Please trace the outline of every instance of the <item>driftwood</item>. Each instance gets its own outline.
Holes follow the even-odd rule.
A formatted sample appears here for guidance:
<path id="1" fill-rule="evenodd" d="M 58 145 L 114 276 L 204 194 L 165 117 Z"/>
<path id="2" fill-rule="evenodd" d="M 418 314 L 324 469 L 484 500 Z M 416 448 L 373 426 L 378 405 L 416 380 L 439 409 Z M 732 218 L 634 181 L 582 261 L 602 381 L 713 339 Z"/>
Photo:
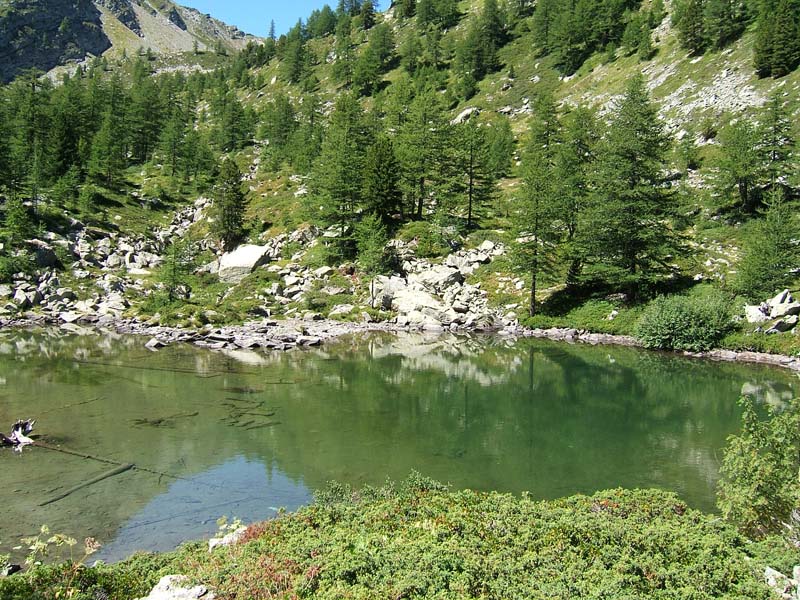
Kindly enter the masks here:
<path id="1" fill-rule="evenodd" d="M 17 452 L 21 452 L 25 446 L 33 444 L 34 440 L 28 437 L 35 425 L 35 420 L 28 419 L 26 420 L 18 420 L 12 425 L 10 435 L 6 436 L 0 432 L 0 446 L 11 446 Z"/>
<path id="2" fill-rule="evenodd" d="M 73 487 L 60 494 L 45 501 L 39 504 L 40 507 L 46 506 L 65 498 L 75 492 L 114 476 L 128 471 L 134 468 L 136 466 L 130 463 L 120 465 L 110 470 L 105 472 L 90 480 Z"/>

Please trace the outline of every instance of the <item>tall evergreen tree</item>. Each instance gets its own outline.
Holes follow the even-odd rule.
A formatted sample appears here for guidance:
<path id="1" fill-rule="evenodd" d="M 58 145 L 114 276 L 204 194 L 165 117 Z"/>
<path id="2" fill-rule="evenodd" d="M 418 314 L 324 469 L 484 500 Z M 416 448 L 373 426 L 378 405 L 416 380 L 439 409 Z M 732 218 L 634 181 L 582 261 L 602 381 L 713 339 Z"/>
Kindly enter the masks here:
<path id="1" fill-rule="evenodd" d="M 365 213 L 378 215 L 385 224 L 390 223 L 393 215 L 401 211 L 402 195 L 399 186 L 399 180 L 400 170 L 391 139 L 384 135 L 380 135 L 370 147 L 365 155 L 363 198 L 363 209 Z"/>
<path id="2" fill-rule="evenodd" d="M 771 76 L 776 77 L 782 77 L 793 71 L 800 63 L 800 13 L 800 4 L 794 0 L 779 0 L 777 5 L 772 32 Z"/>
<path id="3" fill-rule="evenodd" d="M 782 190 L 774 188 L 767 202 L 768 208 L 763 218 L 753 223 L 745 239 L 742 250 L 742 257 L 738 265 L 734 288 L 740 293 L 754 300 L 760 300 L 791 284 L 794 279 L 792 271 L 800 266 L 800 252 L 794 241 L 800 235 L 800 231 L 793 220 L 793 212 L 784 200 Z"/>
<path id="4" fill-rule="evenodd" d="M 587 253 L 595 274 L 610 284 L 626 290 L 631 298 L 636 298 L 644 287 L 661 275 L 672 272 L 667 260 L 679 249 L 677 236 L 673 233 L 671 219 L 674 215 L 673 197 L 667 186 L 664 175 L 669 141 L 655 108 L 650 101 L 643 76 L 636 76 L 629 84 L 625 94 L 618 106 L 596 163 L 594 193 L 589 214 L 591 237 L 585 236 L 584 241 L 589 247 Z"/>
<path id="5" fill-rule="evenodd" d="M 212 231 L 226 251 L 233 250 L 244 237 L 244 219 L 246 208 L 246 200 L 241 188 L 242 176 L 234 161 L 229 158 L 222 162 L 214 193 L 214 220 L 212 224 Z"/>
<path id="6" fill-rule="evenodd" d="M 523 156 L 522 173 L 522 184 L 520 192 L 520 209 L 516 221 L 517 246 L 514 255 L 514 267 L 531 277 L 528 312 L 530 316 L 535 316 L 537 311 L 537 297 L 541 277 L 553 272 L 555 253 L 555 234 L 553 226 L 556 215 L 555 205 L 558 199 L 558 186 L 554 177 L 555 159 L 561 135 L 561 129 L 552 95 L 545 93 L 536 98 L 536 109 L 530 125 L 530 143 Z"/>
<path id="7" fill-rule="evenodd" d="M 747 119 L 741 119 L 722 130 L 719 135 L 720 147 L 719 167 L 717 183 L 717 187 L 723 195 L 737 194 L 741 209 L 747 212 L 753 212 L 758 204 L 757 186 L 762 170 L 762 162 L 759 150 L 758 131 Z"/>
<path id="8" fill-rule="evenodd" d="M 368 146 L 368 137 L 364 122 L 364 114 L 358 101 L 352 94 L 343 94 L 338 98 L 322 145 L 321 152 L 312 173 L 312 194 L 309 195 L 313 217 L 324 224 L 338 226 L 343 244 L 339 250 L 345 254 L 352 250 L 348 247 L 351 234 L 351 228 L 362 205 L 365 151 Z"/>
<path id="9" fill-rule="evenodd" d="M 771 96 L 762 114 L 760 147 L 763 154 L 764 169 L 770 185 L 774 187 L 779 183 L 787 184 L 790 175 L 795 172 L 795 159 L 794 155 L 795 141 L 792 131 L 792 121 L 788 114 L 780 92 L 776 92 Z"/>

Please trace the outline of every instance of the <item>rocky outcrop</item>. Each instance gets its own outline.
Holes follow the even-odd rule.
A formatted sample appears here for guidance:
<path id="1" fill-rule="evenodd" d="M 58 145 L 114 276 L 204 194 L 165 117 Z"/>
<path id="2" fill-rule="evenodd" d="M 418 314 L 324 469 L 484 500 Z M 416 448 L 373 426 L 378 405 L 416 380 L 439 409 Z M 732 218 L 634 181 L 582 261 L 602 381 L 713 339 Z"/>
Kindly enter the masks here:
<path id="1" fill-rule="evenodd" d="M 124 25 L 139 37 L 144 37 L 139 20 L 132 6 L 128 0 L 95 0 L 95 3 L 106 8 Z"/>
<path id="2" fill-rule="evenodd" d="M 241 245 L 234 250 L 224 254 L 220 257 L 218 262 L 217 273 L 220 280 L 226 283 L 235 284 L 240 282 L 255 269 L 269 261 L 272 257 L 268 246 L 248 245 Z"/>
<path id="3" fill-rule="evenodd" d="M 787 288 L 774 297 L 758 305 L 748 305 L 744 307 L 745 318 L 748 323 L 763 325 L 760 329 L 769 334 L 780 333 L 793 330 L 798 323 L 800 312 L 800 302 L 796 302 Z"/>
<path id="4" fill-rule="evenodd" d="M 7 0 L 6 5 L 0 13 L 0 81 L 8 82 L 23 70 L 33 68 L 46 71 L 72 60 L 82 60 L 88 55 L 100 55 L 112 45 L 102 28 L 100 12 L 91 0 Z"/>
<path id="5" fill-rule="evenodd" d="M 201 598 L 204 600 L 215 600 L 215 594 L 204 585 L 191 586 L 187 577 L 180 575 L 168 575 L 161 578 L 159 582 L 153 589 L 148 596 L 139 600 L 196 600 Z"/>

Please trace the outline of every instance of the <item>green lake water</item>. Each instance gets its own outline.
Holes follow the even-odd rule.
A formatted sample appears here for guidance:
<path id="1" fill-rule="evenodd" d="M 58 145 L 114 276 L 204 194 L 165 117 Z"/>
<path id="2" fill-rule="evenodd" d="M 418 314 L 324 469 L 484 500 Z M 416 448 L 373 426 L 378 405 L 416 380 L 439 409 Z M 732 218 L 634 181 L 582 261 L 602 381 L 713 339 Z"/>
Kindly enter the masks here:
<path id="1" fill-rule="evenodd" d="M 348 337 L 318 349 L 266 354 L 247 352 L 215 353 L 180 344 L 149 353 L 142 338 L 54 329 L 0 332 L 0 428 L 7 429 L 16 418 L 35 418 L 40 441 L 76 454 L 33 446 L 20 454 L 0 449 L 0 553 L 6 552 L 44 524 L 80 539 L 94 535 L 104 546 L 98 557 L 115 561 L 137 550 L 161 550 L 213 533 L 220 515 L 251 521 L 272 517 L 280 507 L 292 509 L 309 502 L 313 491 L 332 479 L 357 485 L 405 478 L 413 469 L 458 488 L 530 493 L 534 498 L 551 498 L 615 487 L 656 487 L 673 490 L 694 506 L 711 512 L 724 439 L 739 428 L 738 396 L 746 391 L 764 405 L 781 406 L 797 393 L 797 375 L 771 368 L 707 362 L 626 348 L 585 346 L 536 340 L 401 334 Z M 139 467 L 82 488 L 51 504 L 42 504 L 112 469 L 116 463 L 133 463 Z M 106 462 L 75 455 L 89 454 Z"/>

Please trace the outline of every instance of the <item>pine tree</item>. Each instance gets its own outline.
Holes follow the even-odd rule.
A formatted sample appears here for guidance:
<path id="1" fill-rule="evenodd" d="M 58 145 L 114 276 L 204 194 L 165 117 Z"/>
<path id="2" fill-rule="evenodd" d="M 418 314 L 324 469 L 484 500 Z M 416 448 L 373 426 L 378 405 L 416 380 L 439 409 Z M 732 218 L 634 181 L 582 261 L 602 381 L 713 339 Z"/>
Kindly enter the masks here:
<path id="1" fill-rule="evenodd" d="M 185 121 L 183 116 L 179 107 L 175 107 L 163 130 L 159 140 L 160 153 L 163 158 L 164 165 L 169 169 L 169 173 L 171 177 L 175 177 L 181 166 L 180 162 L 183 155 L 183 147 L 185 135 Z"/>
<path id="2" fill-rule="evenodd" d="M 454 126 L 450 136 L 451 146 L 447 152 L 451 158 L 451 180 L 448 185 L 450 194 L 456 197 L 456 205 L 465 204 L 466 222 L 466 229 L 471 231 L 477 219 L 483 217 L 487 206 L 493 199 L 495 191 L 495 181 L 488 166 L 485 128 L 477 124 L 475 119 L 470 119 L 466 123 Z"/>
<path id="3" fill-rule="evenodd" d="M 553 98 L 550 94 L 544 94 L 536 99 L 536 109 L 530 127 L 530 144 L 523 156 L 522 173 L 522 184 L 520 194 L 520 210 L 516 220 L 516 248 L 513 254 L 514 267 L 518 270 L 531 276 L 528 313 L 535 317 L 537 310 L 537 294 L 541 277 L 551 273 L 554 267 L 555 249 L 554 241 L 556 237 L 553 226 L 556 215 L 555 204 L 558 199 L 558 187 L 554 176 L 555 158 L 561 135 L 561 126 L 558 119 Z"/>
<path id="4" fill-rule="evenodd" d="M 773 2 L 766 0 L 762 0 L 761 7 L 758 17 L 754 47 L 754 67 L 759 77 L 767 77 L 771 75 L 772 71 L 772 62 L 774 43 L 774 32 L 773 11 L 775 7 Z"/>
<path id="5" fill-rule="evenodd" d="M 760 127 L 760 146 L 763 156 L 764 170 L 771 186 L 775 187 L 779 183 L 786 184 L 790 175 L 795 171 L 794 151 L 795 141 L 792 132 L 792 123 L 781 97 L 781 93 L 777 92 L 772 95 L 766 105 Z"/>
<path id="6" fill-rule="evenodd" d="M 437 165 L 443 154 L 443 140 L 447 125 L 439 94 L 431 89 L 426 89 L 417 95 L 410 105 L 405 121 L 398 131 L 396 150 L 401 166 L 401 188 L 407 201 L 406 213 L 420 219 L 424 216 L 425 204 L 429 197 L 431 190 L 441 172 Z"/>
<path id="7" fill-rule="evenodd" d="M 372 0 L 364 0 L 362 3 L 360 13 L 362 27 L 365 31 L 371 29 L 375 24 L 375 8 Z"/>
<path id="8" fill-rule="evenodd" d="M 377 215 L 386 224 L 390 223 L 394 214 L 401 211 L 402 195 L 399 186 L 399 176 L 400 170 L 391 139 L 384 135 L 380 135 L 366 153 L 364 171 L 363 202 L 363 209 L 365 213 Z"/>
<path id="9" fill-rule="evenodd" d="M 736 192 L 742 210 L 749 212 L 754 212 L 757 203 L 756 186 L 762 170 L 762 163 L 759 151 L 759 138 L 757 130 L 750 122 L 744 119 L 740 119 L 722 130 L 719 136 L 720 146 L 720 152 L 718 178 L 716 184 L 719 191 L 724 195 L 730 195 Z"/>
<path id="10" fill-rule="evenodd" d="M 163 284 L 170 303 L 183 299 L 182 290 L 188 289 L 188 277 L 194 269 L 192 248 L 186 239 L 179 239 L 171 244 L 164 253 L 164 261 L 160 269 L 160 279 Z"/>
<path id="11" fill-rule="evenodd" d="M 633 300 L 637 297 L 644 286 L 654 281 L 657 276 L 672 272 L 667 261 L 679 248 L 677 236 L 672 233 L 671 219 L 674 215 L 672 196 L 665 183 L 666 158 L 669 142 L 655 108 L 650 102 L 643 76 L 633 78 L 618 106 L 596 163 L 594 191 L 589 214 L 591 237 L 585 236 L 584 241 L 595 275 L 610 284 L 625 289 Z"/>
<path id="12" fill-rule="evenodd" d="M 125 151 L 124 138 L 120 134 L 121 127 L 120 118 L 112 107 L 104 116 L 99 130 L 92 140 L 91 157 L 88 167 L 89 175 L 98 180 L 104 181 L 107 185 L 112 185 L 121 177 L 122 171 L 125 167 Z"/>
<path id="13" fill-rule="evenodd" d="M 706 0 L 704 11 L 704 26 L 708 42 L 716 48 L 722 48 L 737 38 L 742 32 L 746 23 L 746 11 L 741 0 Z"/>
<path id="14" fill-rule="evenodd" d="M 563 126 L 562 141 L 557 150 L 554 160 L 553 178 L 558 184 L 557 200 L 553 206 L 562 232 L 560 254 L 569 265 L 566 282 L 569 287 L 577 284 L 582 271 L 584 260 L 582 249 L 583 235 L 592 236 L 592 230 L 582 228 L 586 220 L 585 216 L 591 200 L 591 179 L 596 158 L 596 150 L 600 136 L 596 118 L 590 108 L 578 107 L 562 119 Z"/>
<path id="15" fill-rule="evenodd" d="M 214 220 L 212 224 L 213 233 L 219 240 L 226 251 L 233 250 L 244 237 L 244 218 L 246 207 L 246 200 L 241 188 L 241 182 L 242 176 L 235 163 L 231 159 L 227 159 L 222 162 L 218 179 L 215 187 L 214 202 Z"/>
<path id="16" fill-rule="evenodd" d="M 8 237 L 9 243 L 12 249 L 17 249 L 21 248 L 22 242 L 34 235 L 34 224 L 30 214 L 20 199 L 16 198 L 11 198 L 6 200 L 5 213 L 5 227 Z"/>
<path id="17" fill-rule="evenodd" d="M 388 255 L 386 248 L 389 238 L 384 224 L 379 216 L 374 214 L 367 214 L 355 227 L 355 236 L 359 266 L 363 272 L 370 280 L 370 306 L 374 308 L 375 302 L 375 290 L 374 281 L 376 276 L 382 273 L 387 269 Z"/>
<path id="18" fill-rule="evenodd" d="M 774 18 L 772 45 L 771 68 L 771 75 L 776 78 L 785 76 L 794 70 L 800 62 L 800 20 L 797 13 L 800 8 L 794 0 L 779 0 Z"/>
<path id="19" fill-rule="evenodd" d="M 765 216 L 754 223 L 746 236 L 742 251 L 742 257 L 738 265 L 734 286 L 737 291 L 753 300 L 761 300 L 782 288 L 789 287 L 794 278 L 792 271 L 800 265 L 800 252 L 794 242 L 800 235 L 800 231 L 793 221 L 793 212 L 784 200 L 782 191 L 776 188 L 771 193 L 767 203 L 768 207 Z"/>
<path id="20" fill-rule="evenodd" d="M 323 144 L 312 174 L 312 192 L 309 196 L 313 218 L 326 225 L 336 225 L 339 229 L 342 243 L 339 249 L 344 255 L 350 252 L 348 236 L 352 234 L 351 228 L 356 218 L 357 211 L 362 205 L 364 162 L 368 136 L 364 124 L 364 116 L 357 99 L 352 94 L 343 94 L 337 100 Z"/>
<path id="21" fill-rule="evenodd" d="M 708 44 L 705 16 L 705 0 L 682 0 L 676 4 L 672 19 L 673 25 L 677 28 L 681 45 L 692 54 L 701 54 Z"/>

